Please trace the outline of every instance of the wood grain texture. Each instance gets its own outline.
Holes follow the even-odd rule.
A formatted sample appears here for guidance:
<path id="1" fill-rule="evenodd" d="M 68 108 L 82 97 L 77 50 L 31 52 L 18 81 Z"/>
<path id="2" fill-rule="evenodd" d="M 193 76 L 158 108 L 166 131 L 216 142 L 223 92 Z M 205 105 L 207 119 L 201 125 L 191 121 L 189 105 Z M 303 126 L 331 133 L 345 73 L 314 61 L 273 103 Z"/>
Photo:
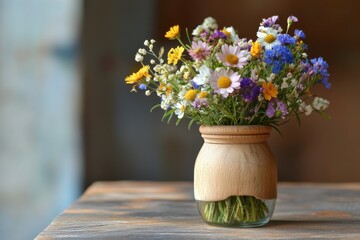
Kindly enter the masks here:
<path id="1" fill-rule="evenodd" d="M 222 143 L 226 144 L 233 143 L 260 143 L 265 142 L 268 140 L 272 128 L 270 126 L 258 125 L 231 126 L 208 126 L 202 125 L 199 129 L 201 135 L 206 143 Z"/>
<path id="2" fill-rule="evenodd" d="M 277 195 L 277 172 L 276 161 L 267 142 L 270 133 L 271 127 L 265 126 L 201 126 L 200 131 L 204 139 L 204 143 L 197 157 L 194 169 L 194 191 L 196 200 L 207 201 L 218 201 L 226 199 L 231 196 L 254 196 L 260 199 L 274 199 Z"/>
<path id="3" fill-rule="evenodd" d="M 360 183 L 336 184 L 313 184 L 279 183 L 278 200 L 273 219 L 265 227 L 244 229 L 215 227 L 205 224 L 198 214 L 193 195 L 193 184 L 188 182 L 98 182 L 90 187 L 78 201 L 57 218 L 41 233 L 37 236 L 36 240 L 55 239 L 207 239 L 360 239 Z"/>

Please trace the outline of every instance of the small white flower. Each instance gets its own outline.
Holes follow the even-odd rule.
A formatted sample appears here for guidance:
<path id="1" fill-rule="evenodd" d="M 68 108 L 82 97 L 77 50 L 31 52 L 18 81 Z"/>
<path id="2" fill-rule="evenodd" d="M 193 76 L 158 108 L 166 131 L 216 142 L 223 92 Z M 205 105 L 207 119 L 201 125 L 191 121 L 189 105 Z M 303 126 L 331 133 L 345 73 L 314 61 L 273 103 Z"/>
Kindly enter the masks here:
<path id="1" fill-rule="evenodd" d="M 324 111 L 327 107 L 328 109 L 329 103 L 329 101 L 325 99 L 319 97 L 315 97 L 315 99 L 314 99 L 312 104 L 313 108 L 319 111 Z"/>
<path id="2" fill-rule="evenodd" d="M 150 90 L 146 90 L 145 93 L 146 96 L 150 96 L 151 94 Z"/>
<path id="3" fill-rule="evenodd" d="M 197 61 L 198 62 L 194 62 L 192 66 L 197 70 L 199 70 L 199 69 L 202 65 L 202 63 Z"/>
<path id="4" fill-rule="evenodd" d="M 307 116 L 311 114 L 313 110 L 313 109 L 311 105 L 306 105 L 305 102 L 301 102 L 301 104 L 299 106 L 299 111 L 301 112 L 305 112 L 303 113 Z"/>
<path id="5" fill-rule="evenodd" d="M 206 17 L 208 18 L 205 18 L 203 23 L 202 26 L 207 30 L 212 30 L 210 29 L 214 30 L 218 28 L 218 25 L 215 19 L 211 17 Z"/>
<path id="6" fill-rule="evenodd" d="M 166 97 L 163 95 L 161 95 L 162 99 L 160 106 L 163 110 L 167 110 L 170 106 L 171 99 Z"/>
<path id="7" fill-rule="evenodd" d="M 281 85 L 281 89 L 289 88 L 287 87 L 289 86 L 288 83 L 285 81 L 287 80 L 284 80 Z"/>
<path id="8" fill-rule="evenodd" d="M 263 79 L 260 79 L 257 81 L 261 84 L 265 82 L 267 82 Z"/>
<path id="9" fill-rule="evenodd" d="M 239 42 L 238 40 L 237 44 L 241 49 L 250 49 L 252 45 L 253 41 L 252 40 L 246 41 L 246 39 L 242 38 L 244 39 L 239 39 Z"/>
<path id="10" fill-rule="evenodd" d="M 313 110 L 313 109 L 311 105 L 307 105 L 305 108 L 305 115 L 307 116 L 311 114 Z"/>
<path id="11" fill-rule="evenodd" d="M 199 26 L 198 26 L 193 30 L 192 35 L 196 36 L 200 36 L 200 35 L 204 30 L 200 24 Z"/>
<path id="12" fill-rule="evenodd" d="M 251 75 L 250 79 L 255 82 L 257 81 L 259 76 L 258 75 L 256 69 L 252 69 L 251 71 Z"/>
<path id="13" fill-rule="evenodd" d="M 138 62 L 142 62 L 144 59 L 145 58 L 141 55 L 142 54 L 136 53 L 135 57 L 135 61 Z"/>
<path id="14" fill-rule="evenodd" d="M 138 53 L 143 54 L 141 55 L 146 55 L 146 50 L 142 48 L 141 47 L 138 51 Z"/>
<path id="15" fill-rule="evenodd" d="M 295 79 L 292 79 L 290 82 L 290 86 L 293 87 L 295 87 L 298 83 L 299 82 Z"/>
<path id="16" fill-rule="evenodd" d="M 184 115 L 186 108 L 186 101 L 181 101 L 183 102 L 179 102 L 175 104 L 175 109 L 176 107 L 175 114 L 179 117 L 177 118 L 181 119 L 185 116 Z"/>
<path id="17" fill-rule="evenodd" d="M 180 68 L 180 72 L 182 73 L 188 70 L 187 66 L 186 65 L 182 65 Z"/>
<path id="18" fill-rule="evenodd" d="M 148 46 L 149 45 L 149 41 L 147 40 L 145 40 L 144 43 L 145 46 Z"/>
<path id="19" fill-rule="evenodd" d="M 205 65 L 202 65 L 199 69 L 199 74 L 196 75 L 193 79 L 194 83 L 198 85 L 202 85 L 208 82 L 208 80 L 211 74 L 211 70 Z"/>
<path id="20" fill-rule="evenodd" d="M 150 40 L 151 44 L 154 44 L 156 41 L 153 39 Z"/>
<path id="21" fill-rule="evenodd" d="M 153 59 L 151 59 L 150 62 L 150 64 L 155 64 L 155 60 Z"/>
<path id="22" fill-rule="evenodd" d="M 224 30 L 230 34 L 230 36 L 229 36 L 232 41 L 236 43 L 238 43 L 240 40 L 234 28 L 235 27 L 230 26 L 232 27 L 228 27 L 224 29 Z"/>
<path id="23" fill-rule="evenodd" d="M 305 58 L 309 57 L 308 56 L 306 53 L 302 53 L 302 57 Z"/>
<path id="24" fill-rule="evenodd" d="M 150 50 L 154 49 L 153 48 L 153 44 L 150 44 L 149 47 Z"/>
<path id="25" fill-rule="evenodd" d="M 183 76 L 185 80 L 189 79 L 191 73 L 188 71 L 186 72 L 184 72 Z"/>
<path id="26" fill-rule="evenodd" d="M 273 73 L 272 72 L 269 76 L 269 78 L 268 76 L 266 80 L 268 81 L 266 82 L 273 82 L 273 80 L 274 80 L 276 75 Z"/>

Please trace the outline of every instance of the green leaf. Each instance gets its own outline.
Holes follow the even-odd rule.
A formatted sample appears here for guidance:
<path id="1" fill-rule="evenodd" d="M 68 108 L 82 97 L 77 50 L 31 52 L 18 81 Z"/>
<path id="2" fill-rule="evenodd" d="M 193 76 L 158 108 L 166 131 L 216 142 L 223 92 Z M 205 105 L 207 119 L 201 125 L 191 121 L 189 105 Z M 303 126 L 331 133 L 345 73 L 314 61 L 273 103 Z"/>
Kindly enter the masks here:
<path id="1" fill-rule="evenodd" d="M 150 109 L 150 113 L 151 112 L 157 108 L 159 108 L 161 105 L 162 104 L 158 104 L 154 106 Z"/>

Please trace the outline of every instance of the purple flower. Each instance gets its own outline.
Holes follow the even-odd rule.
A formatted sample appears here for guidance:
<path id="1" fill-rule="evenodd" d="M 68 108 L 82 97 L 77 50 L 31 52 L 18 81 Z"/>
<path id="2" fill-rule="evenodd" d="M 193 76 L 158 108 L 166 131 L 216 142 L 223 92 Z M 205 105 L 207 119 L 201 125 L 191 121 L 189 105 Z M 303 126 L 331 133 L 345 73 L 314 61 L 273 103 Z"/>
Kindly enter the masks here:
<path id="1" fill-rule="evenodd" d="M 290 21 L 290 23 L 294 22 L 298 22 L 298 18 L 294 16 L 289 16 L 287 20 L 288 24 Z"/>
<path id="2" fill-rule="evenodd" d="M 279 114 L 281 114 L 281 117 L 284 118 L 285 118 L 285 117 L 288 113 L 286 104 L 279 100 L 275 101 L 277 102 L 277 107 L 276 109 Z"/>
<path id="3" fill-rule="evenodd" d="M 193 59 L 194 60 L 198 60 L 200 61 L 204 59 L 208 56 L 210 55 L 210 47 L 207 43 L 200 41 L 196 41 L 198 42 L 193 41 L 192 44 L 191 48 L 192 49 L 188 50 L 189 54 Z"/>
<path id="4" fill-rule="evenodd" d="M 277 38 L 281 44 L 285 45 L 287 44 L 294 45 L 296 41 L 296 39 L 287 34 L 279 34 L 277 37 Z"/>
<path id="5" fill-rule="evenodd" d="M 215 30 L 213 34 L 211 35 L 210 39 L 213 40 L 223 38 L 221 39 L 226 39 L 227 37 L 223 32 L 219 30 Z"/>
<path id="6" fill-rule="evenodd" d="M 265 27 L 269 27 L 272 28 L 277 29 L 281 26 L 278 24 L 276 24 L 276 23 L 279 18 L 278 16 L 272 16 L 272 17 L 265 19 L 264 18 L 260 24 L 261 25 Z"/>
<path id="7" fill-rule="evenodd" d="M 199 109 L 199 108 L 203 107 L 207 107 L 208 105 L 208 99 L 204 98 L 197 98 L 193 101 L 192 106 L 194 107 Z"/>
<path id="8" fill-rule="evenodd" d="M 271 118 L 275 116 L 275 112 L 274 103 L 272 100 L 270 103 L 269 101 L 268 107 L 266 111 L 266 116 L 269 118 Z"/>
<path id="9" fill-rule="evenodd" d="M 291 52 L 287 47 L 280 45 L 276 45 L 273 49 L 265 51 L 265 57 L 264 62 L 272 67 L 272 72 L 276 74 L 280 72 L 281 71 L 285 64 L 289 64 L 293 63 L 294 59 L 294 58 Z"/>
<path id="10" fill-rule="evenodd" d="M 240 83 L 241 94 L 245 102 L 251 102 L 257 99 L 257 98 L 260 93 L 261 87 L 259 86 L 249 78 L 243 78 Z"/>
<path id="11" fill-rule="evenodd" d="M 207 31 L 203 31 L 200 35 L 200 37 L 204 38 L 205 39 L 207 37 L 208 33 Z"/>
<path id="12" fill-rule="evenodd" d="M 278 117 L 285 118 L 285 117 L 288 113 L 286 104 L 283 102 L 277 99 L 269 102 L 268 107 L 265 114 L 269 118 L 271 118 L 275 116 Z M 276 109 L 275 107 L 276 104 Z"/>
<path id="13" fill-rule="evenodd" d="M 295 29 L 294 34 L 296 37 L 304 39 L 305 37 L 305 33 L 301 30 Z"/>

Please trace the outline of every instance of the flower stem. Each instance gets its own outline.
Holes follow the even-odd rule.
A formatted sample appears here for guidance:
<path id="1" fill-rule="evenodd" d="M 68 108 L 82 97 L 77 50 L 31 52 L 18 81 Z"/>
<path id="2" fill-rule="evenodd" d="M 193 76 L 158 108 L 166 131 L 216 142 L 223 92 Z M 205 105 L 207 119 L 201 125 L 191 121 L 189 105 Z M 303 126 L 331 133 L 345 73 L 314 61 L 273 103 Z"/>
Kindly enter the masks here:
<path id="1" fill-rule="evenodd" d="M 203 211 L 202 215 L 203 215 L 204 220 L 210 223 L 221 224 L 247 224 L 256 223 L 266 218 L 269 214 L 269 210 L 264 201 L 256 198 L 252 196 L 233 196 L 221 201 L 201 202 Z"/>

